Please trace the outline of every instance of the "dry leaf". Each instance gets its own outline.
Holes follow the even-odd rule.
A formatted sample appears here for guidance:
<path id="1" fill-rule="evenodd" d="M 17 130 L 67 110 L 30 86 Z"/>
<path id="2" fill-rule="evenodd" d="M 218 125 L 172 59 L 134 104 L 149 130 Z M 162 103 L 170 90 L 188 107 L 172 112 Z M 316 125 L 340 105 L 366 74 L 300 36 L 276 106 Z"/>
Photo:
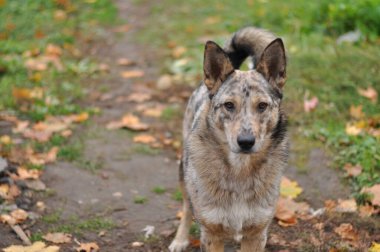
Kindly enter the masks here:
<path id="1" fill-rule="evenodd" d="M 365 115 L 362 110 L 363 106 L 361 105 L 357 106 L 351 105 L 350 108 L 350 114 L 352 118 L 359 119 L 364 117 Z"/>
<path id="2" fill-rule="evenodd" d="M 21 166 L 17 168 L 18 179 L 24 180 L 27 179 L 38 179 L 40 177 L 41 173 L 41 171 L 40 170 L 32 169 L 26 169 L 25 167 Z"/>
<path id="3" fill-rule="evenodd" d="M 380 252 L 380 243 L 373 242 L 371 246 L 368 251 L 369 252 Z"/>
<path id="4" fill-rule="evenodd" d="M 200 239 L 190 239 L 190 243 L 191 247 L 195 248 L 199 248 L 201 246 L 201 242 Z"/>
<path id="5" fill-rule="evenodd" d="M 88 120 L 89 116 L 90 115 L 86 112 L 82 112 L 82 113 L 74 115 L 68 116 L 71 118 L 72 122 L 79 123 L 83 122 L 87 120 Z"/>
<path id="6" fill-rule="evenodd" d="M 284 198 L 280 197 L 278 201 L 275 216 L 279 221 L 279 225 L 284 226 L 291 226 L 296 224 L 297 222 L 297 216 L 301 216 L 307 214 L 308 211 L 310 207 L 307 203 L 301 202 L 300 203 L 296 202 L 289 198 Z"/>
<path id="7" fill-rule="evenodd" d="M 108 129 L 112 129 L 127 128 L 131 130 L 140 131 L 148 130 L 149 128 L 150 127 L 146 124 L 139 121 L 141 120 L 137 117 L 131 114 L 127 114 L 119 121 L 113 121 L 107 124 L 106 128 Z"/>
<path id="8" fill-rule="evenodd" d="M 175 58 L 180 58 L 187 50 L 186 48 L 182 46 L 177 46 L 179 47 L 175 47 L 172 51 L 172 56 Z"/>
<path id="9" fill-rule="evenodd" d="M 315 97 L 313 97 L 309 100 L 304 100 L 304 111 L 308 113 L 315 109 L 317 106 L 319 102 L 318 98 L 314 96 Z"/>
<path id="10" fill-rule="evenodd" d="M 302 188 L 300 187 L 296 181 L 292 181 L 286 177 L 284 176 L 281 181 L 280 194 L 285 197 L 288 197 L 293 199 L 295 198 L 302 192 Z"/>
<path id="11" fill-rule="evenodd" d="M 355 177 L 361 174 L 362 170 L 362 167 L 359 165 L 357 165 L 353 166 L 352 164 L 348 163 L 344 165 L 344 169 L 347 173 L 348 176 Z"/>
<path id="12" fill-rule="evenodd" d="M 0 137 L 0 143 L 6 145 L 11 144 L 12 142 L 12 141 L 11 137 L 7 135 L 4 135 Z"/>
<path id="13" fill-rule="evenodd" d="M 28 213 L 25 211 L 21 209 L 15 209 L 17 210 L 13 210 L 10 214 L 10 216 L 14 218 L 16 221 L 16 223 L 20 223 L 25 221 L 28 217 Z"/>
<path id="14" fill-rule="evenodd" d="M 359 94 L 364 97 L 369 98 L 367 99 L 371 100 L 371 102 L 375 103 L 377 102 L 378 94 L 376 90 L 372 87 L 368 87 L 367 89 L 363 89 L 359 88 L 358 91 Z"/>
<path id="15" fill-rule="evenodd" d="M 335 228 L 334 231 L 336 233 L 343 239 L 346 240 L 354 241 L 358 240 L 359 237 L 357 232 L 356 232 L 351 224 L 347 223 L 342 223 L 340 226 Z"/>
<path id="16" fill-rule="evenodd" d="M 160 118 L 164 109 L 164 107 L 162 106 L 157 106 L 153 108 L 148 108 L 143 111 L 143 115 L 145 116 L 158 118 L 159 116 Z"/>
<path id="17" fill-rule="evenodd" d="M 30 89 L 28 88 L 21 88 L 13 87 L 12 92 L 13 97 L 18 101 L 25 100 L 29 100 L 42 99 L 44 95 L 44 91 L 42 88 L 36 87 Z"/>
<path id="18" fill-rule="evenodd" d="M 57 252 L 59 251 L 59 247 L 57 246 L 50 246 L 46 247 L 46 244 L 40 241 L 36 241 L 38 242 L 34 242 L 31 246 L 25 246 L 13 245 L 9 247 L 3 249 L 4 252 Z"/>
<path id="19" fill-rule="evenodd" d="M 146 93 L 133 93 L 129 95 L 126 100 L 131 102 L 135 102 L 139 103 L 147 101 L 151 99 L 151 95 Z"/>
<path id="20" fill-rule="evenodd" d="M 132 243 L 132 247 L 134 248 L 141 247 L 145 244 L 142 242 L 141 242 L 136 241 Z"/>
<path id="21" fill-rule="evenodd" d="M 99 247 L 96 243 L 92 242 L 93 243 L 81 243 L 79 247 L 77 248 L 76 249 L 77 252 L 94 252 L 99 251 Z"/>
<path id="22" fill-rule="evenodd" d="M 363 206 L 359 206 L 359 215 L 362 217 L 369 217 L 374 214 L 378 212 L 374 207 L 375 206 L 369 205 L 363 205 L 365 206 L 361 205 Z"/>
<path id="23" fill-rule="evenodd" d="M 344 200 L 338 199 L 338 203 L 336 207 L 335 206 L 335 211 L 344 213 L 355 212 L 357 211 L 357 204 L 355 200 L 353 199 Z"/>
<path id="24" fill-rule="evenodd" d="M 154 143 L 156 142 L 156 138 L 151 135 L 146 134 L 142 134 L 140 135 L 134 136 L 133 139 L 134 142 L 137 143 L 149 144 Z"/>
<path id="25" fill-rule="evenodd" d="M 43 236 L 43 239 L 50 242 L 59 244 L 62 243 L 70 243 L 71 241 L 71 234 L 62 233 L 58 232 L 59 233 L 49 233 Z"/>
<path id="26" fill-rule="evenodd" d="M 120 58 L 117 60 L 117 64 L 123 66 L 128 66 L 134 64 L 133 62 L 126 58 Z"/>
<path id="27" fill-rule="evenodd" d="M 362 132 L 362 129 L 360 128 L 355 125 L 348 123 L 346 125 L 345 131 L 347 135 L 357 136 L 358 135 Z"/>
<path id="28" fill-rule="evenodd" d="M 4 214 L 0 215 L 0 222 L 9 224 L 10 225 L 15 225 L 16 223 L 16 219 L 11 216 L 7 214 Z"/>
<path id="29" fill-rule="evenodd" d="M 361 192 L 364 193 L 368 193 L 374 196 L 373 197 L 371 200 L 371 203 L 374 205 L 380 206 L 380 184 L 376 184 L 371 187 L 364 187 Z"/>
<path id="30" fill-rule="evenodd" d="M 45 54 L 49 56 L 54 56 L 58 57 L 62 55 L 62 50 L 59 46 L 52 44 L 48 44 L 45 50 Z"/>
<path id="31" fill-rule="evenodd" d="M 129 71 L 125 71 L 121 72 L 121 75 L 122 77 L 127 79 L 132 78 L 138 78 L 144 76 L 144 72 L 141 70 L 131 70 Z"/>

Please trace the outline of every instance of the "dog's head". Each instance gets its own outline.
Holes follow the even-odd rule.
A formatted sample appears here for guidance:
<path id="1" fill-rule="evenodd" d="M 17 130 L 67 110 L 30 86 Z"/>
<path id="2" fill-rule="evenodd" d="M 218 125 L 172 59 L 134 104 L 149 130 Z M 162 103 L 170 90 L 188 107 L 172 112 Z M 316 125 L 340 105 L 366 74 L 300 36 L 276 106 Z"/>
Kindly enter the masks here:
<path id="1" fill-rule="evenodd" d="M 245 154 L 258 153 L 267 148 L 276 133 L 281 122 L 281 112 L 280 104 L 282 96 L 282 89 L 285 83 L 286 75 L 286 60 L 284 47 L 281 39 L 276 39 L 268 45 L 263 52 L 255 70 L 245 71 L 235 70 L 232 65 L 228 56 L 216 43 L 208 41 L 205 47 L 204 64 L 204 82 L 208 89 L 211 101 L 211 106 L 208 118 L 219 137 L 228 143 L 229 149 L 232 153 Z"/>

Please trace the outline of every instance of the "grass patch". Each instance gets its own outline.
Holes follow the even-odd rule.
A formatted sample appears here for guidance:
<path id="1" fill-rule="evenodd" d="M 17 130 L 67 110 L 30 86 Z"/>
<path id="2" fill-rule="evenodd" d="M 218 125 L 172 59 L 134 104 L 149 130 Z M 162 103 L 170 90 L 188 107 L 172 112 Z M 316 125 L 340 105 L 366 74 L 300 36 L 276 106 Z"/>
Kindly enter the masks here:
<path id="1" fill-rule="evenodd" d="M 181 191 L 178 189 L 172 194 L 172 199 L 180 202 L 183 200 L 183 196 Z"/>
<path id="2" fill-rule="evenodd" d="M 162 111 L 161 118 L 162 119 L 166 121 L 169 121 L 174 119 L 180 117 L 180 111 L 178 107 L 170 106 L 168 106 Z"/>
<path id="3" fill-rule="evenodd" d="M 197 223 L 193 222 L 191 225 L 189 233 L 191 233 L 189 234 L 196 237 L 200 237 L 201 233 L 200 225 Z"/>
<path id="4" fill-rule="evenodd" d="M 137 204 L 145 204 L 148 200 L 148 198 L 147 197 L 138 195 L 139 196 L 135 196 L 134 199 L 134 203 Z"/>
<path id="5" fill-rule="evenodd" d="M 80 234 L 86 231 L 98 232 L 102 230 L 109 230 L 115 227 L 115 223 L 110 220 L 98 217 L 92 218 L 85 220 L 80 220 L 77 216 L 70 221 L 70 223 L 58 226 L 53 228 L 54 233 L 55 232 L 61 232 L 73 234 Z"/>
<path id="6" fill-rule="evenodd" d="M 61 211 L 56 211 L 56 212 L 42 216 L 42 221 L 48 224 L 54 224 L 58 223 L 61 219 Z"/>
<path id="7" fill-rule="evenodd" d="M 131 150 L 131 153 L 135 153 L 145 155 L 157 155 L 161 152 L 159 151 L 161 150 L 153 148 L 148 145 L 140 144 L 135 144 Z"/>
<path id="8" fill-rule="evenodd" d="M 37 241 L 43 241 L 43 236 L 42 238 L 43 234 L 40 232 L 35 232 L 33 233 L 32 233 L 30 237 L 30 241 L 33 243 Z"/>
<path id="9" fill-rule="evenodd" d="M 153 192 L 159 195 L 161 195 L 165 193 L 166 191 L 167 190 L 163 187 L 161 186 L 157 186 L 153 188 L 152 191 Z"/>

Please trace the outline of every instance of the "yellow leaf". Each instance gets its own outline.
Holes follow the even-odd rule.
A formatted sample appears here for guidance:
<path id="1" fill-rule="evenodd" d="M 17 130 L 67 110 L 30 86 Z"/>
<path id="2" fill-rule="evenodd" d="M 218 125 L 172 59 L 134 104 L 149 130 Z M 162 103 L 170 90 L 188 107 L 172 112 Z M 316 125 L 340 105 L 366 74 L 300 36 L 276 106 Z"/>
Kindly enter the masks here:
<path id="1" fill-rule="evenodd" d="M 354 125 L 347 123 L 346 126 L 345 131 L 347 135 L 357 136 L 358 135 L 362 132 L 362 129 L 357 127 L 358 126 Z"/>
<path id="2" fill-rule="evenodd" d="M 57 246 L 52 246 L 46 247 L 46 244 L 43 242 L 38 241 L 29 246 L 27 246 L 13 245 L 9 247 L 3 249 L 4 252 L 57 252 L 59 251 L 59 247 Z"/>
<path id="3" fill-rule="evenodd" d="M 380 252 L 380 243 L 373 242 L 371 247 L 369 248 L 368 252 Z"/>
<path id="4" fill-rule="evenodd" d="M 281 181 L 281 183 L 280 194 L 285 197 L 293 198 L 293 199 L 295 198 L 303 191 L 301 187 L 300 188 L 298 184 L 296 181 L 292 181 L 285 177 L 283 177 Z"/>
<path id="5" fill-rule="evenodd" d="M 144 76 L 144 72 L 140 70 L 131 70 L 129 71 L 125 71 L 121 72 L 121 75 L 122 77 L 127 79 L 132 78 L 138 78 Z"/>
<path id="6" fill-rule="evenodd" d="M 12 138 L 11 140 L 10 136 L 6 135 L 4 135 L 0 137 L 0 143 L 3 144 L 7 145 L 12 143 Z"/>

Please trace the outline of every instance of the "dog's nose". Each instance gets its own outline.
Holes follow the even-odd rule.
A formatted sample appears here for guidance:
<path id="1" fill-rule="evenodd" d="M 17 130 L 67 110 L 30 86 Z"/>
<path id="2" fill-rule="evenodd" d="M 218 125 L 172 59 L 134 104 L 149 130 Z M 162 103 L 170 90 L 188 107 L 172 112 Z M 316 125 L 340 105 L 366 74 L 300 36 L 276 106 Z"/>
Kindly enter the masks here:
<path id="1" fill-rule="evenodd" d="M 246 135 L 239 135 L 237 139 L 238 144 L 243 151 L 248 151 L 254 146 L 255 142 L 255 138 L 254 136 L 249 134 L 244 134 Z"/>

